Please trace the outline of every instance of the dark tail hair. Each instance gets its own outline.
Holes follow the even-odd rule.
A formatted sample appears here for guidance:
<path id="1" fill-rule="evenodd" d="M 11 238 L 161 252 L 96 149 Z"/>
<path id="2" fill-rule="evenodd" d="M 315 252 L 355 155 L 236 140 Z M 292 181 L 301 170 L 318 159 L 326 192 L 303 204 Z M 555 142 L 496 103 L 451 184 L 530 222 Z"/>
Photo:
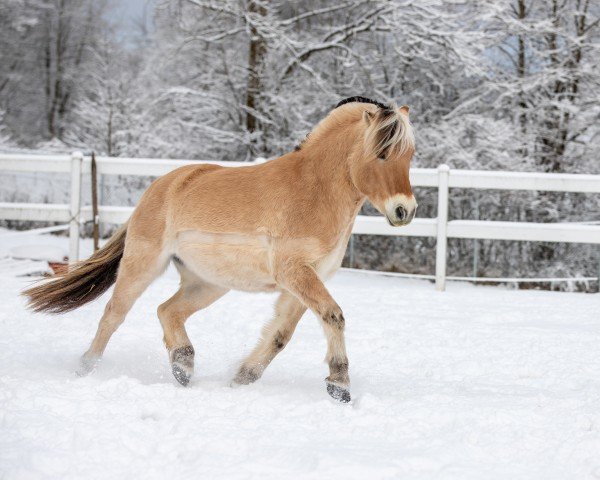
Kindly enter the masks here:
<path id="1" fill-rule="evenodd" d="M 127 228 L 127 223 L 119 229 L 103 247 L 86 260 L 77 263 L 69 268 L 67 273 L 55 275 L 45 282 L 25 290 L 22 294 L 28 298 L 28 307 L 37 312 L 46 312 L 54 314 L 59 314 L 73 310 L 97 298 L 103 293 L 115 282 L 120 261 L 123 255 Z"/>

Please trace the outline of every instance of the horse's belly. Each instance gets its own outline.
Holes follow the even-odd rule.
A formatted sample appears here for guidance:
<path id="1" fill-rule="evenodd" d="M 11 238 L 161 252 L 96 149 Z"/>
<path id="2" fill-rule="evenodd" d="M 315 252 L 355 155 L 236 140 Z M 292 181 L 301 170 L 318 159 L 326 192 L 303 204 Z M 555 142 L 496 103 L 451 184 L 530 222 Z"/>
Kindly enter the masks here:
<path id="1" fill-rule="evenodd" d="M 183 232 L 178 238 L 176 254 L 185 266 L 205 281 L 220 286 L 231 289 L 247 291 L 274 291 L 277 287 L 270 267 L 268 241 L 263 237 L 251 237 L 228 234 L 210 234 L 198 232 Z"/>

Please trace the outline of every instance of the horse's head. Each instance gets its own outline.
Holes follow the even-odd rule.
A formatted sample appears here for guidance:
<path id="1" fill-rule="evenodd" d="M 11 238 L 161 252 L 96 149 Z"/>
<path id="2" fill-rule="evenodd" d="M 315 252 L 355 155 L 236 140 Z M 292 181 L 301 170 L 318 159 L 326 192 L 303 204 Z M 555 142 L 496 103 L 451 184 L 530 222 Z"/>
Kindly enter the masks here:
<path id="1" fill-rule="evenodd" d="M 392 226 L 406 225 L 413 219 L 416 212 L 417 204 L 412 192 L 409 177 L 410 163 L 415 150 L 415 143 L 413 130 L 409 120 L 409 108 L 405 106 L 399 108 L 394 105 L 388 106 L 363 99 L 358 141 L 350 159 L 350 175 L 355 186 L 387 219 Z"/>

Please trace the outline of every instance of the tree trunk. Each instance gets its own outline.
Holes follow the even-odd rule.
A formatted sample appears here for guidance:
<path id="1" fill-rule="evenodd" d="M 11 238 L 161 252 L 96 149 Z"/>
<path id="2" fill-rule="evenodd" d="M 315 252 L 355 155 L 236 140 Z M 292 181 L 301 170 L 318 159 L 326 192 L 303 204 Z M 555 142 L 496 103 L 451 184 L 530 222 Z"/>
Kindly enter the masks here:
<path id="1" fill-rule="evenodd" d="M 112 133 L 113 127 L 112 129 L 113 115 L 113 106 L 112 101 L 110 101 L 109 106 L 109 110 L 107 126 L 107 154 L 108 156 L 112 156 Z"/>
<path id="2" fill-rule="evenodd" d="M 54 113 L 51 107 L 52 103 L 52 64 L 51 41 L 52 20 L 50 15 L 48 12 L 46 19 L 47 24 L 46 37 L 46 42 L 44 52 L 44 71 L 45 75 L 46 115 L 47 132 L 52 138 L 54 135 Z"/>
<path id="3" fill-rule="evenodd" d="M 556 105 L 550 105 L 544 113 L 543 129 L 540 141 L 542 148 L 540 160 L 540 165 L 548 172 L 561 172 L 562 155 L 565 151 L 569 116 L 567 112 L 563 113 Z M 559 69 L 561 65 L 558 36 L 554 31 L 546 35 L 546 41 L 549 54 L 549 62 L 553 69 Z M 551 21 L 555 31 L 558 31 L 560 27 L 560 14 L 558 0 L 552 0 L 551 13 Z M 564 80 L 560 78 L 554 82 L 553 95 L 554 100 L 561 98 L 566 91 L 567 87 Z"/>
<path id="4" fill-rule="evenodd" d="M 519 95 L 519 121 L 522 133 L 526 134 L 527 116 L 526 112 L 527 106 L 525 99 L 522 83 L 524 80 L 526 73 L 526 52 L 525 41 L 523 33 L 519 33 L 518 40 L 517 74 L 521 82 L 521 85 Z M 524 20 L 527 15 L 525 0 L 518 0 L 517 11 L 517 18 L 520 20 Z M 523 152 L 524 156 L 526 156 L 528 152 Z"/>
<path id="5" fill-rule="evenodd" d="M 251 18 L 250 23 L 250 37 L 248 63 L 248 75 L 246 97 L 246 128 L 249 133 L 253 133 L 260 129 L 260 122 L 257 114 L 261 112 L 260 97 L 263 85 L 262 83 L 263 65 L 266 53 L 266 43 L 256 27 L 256 21 L 261 17 L 266 16 L 266 8 L 262 2 L 255 0 L 250 0 L 248 4 L 248 13 Z M 251 150 L 251 155 L 257 155 L 261 149 L 254 141 Z M 266 146 L 263 139 L 262 150 L 266 150 Z"/>
<path id="6" fill-rule="evenodd" d="M 62 96 L 63 78 L 63 30 L 64 26 L 63 22 L 64 8 L 64 4 L 62 0 L 59 2 L 58 21 L 55 43 L 55 65 L 54 90 L 51 105 L 51 114 L 53 121 L 51 135 L 60 138 L 59 129 L 60 131 L 59 111 L 58 106 Z"/>

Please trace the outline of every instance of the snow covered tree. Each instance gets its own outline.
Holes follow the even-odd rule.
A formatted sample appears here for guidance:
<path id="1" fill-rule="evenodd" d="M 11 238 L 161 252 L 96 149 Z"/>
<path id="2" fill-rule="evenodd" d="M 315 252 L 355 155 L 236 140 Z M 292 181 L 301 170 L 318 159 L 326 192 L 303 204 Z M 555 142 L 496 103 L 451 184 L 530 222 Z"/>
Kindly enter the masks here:
<path id="1" fill-rule="evenodd" d="M 73 105 L 69 121 L 65 128 L 64 140 L 71 145 L 86 149 L 91 149 L 103 155 L 116 156 L 129 150 L 131 123 L 136 94 L 135 77 L 137 73 L 136 63 L 136 52 L 129 52 L 118 48 L 113 37 L 107 35 L 97 39 L 94 46 L 89 49 L 88 66 L 81 73 L 79 89 Z"/>
<path id="2" fill-rule="evenodd" d="M 0 98 L 4 103 L 8 123 L 24 138 L 44 136 L 62 139 L 66 123 L 81 84 L 82 73 L 88 64 L 89 50 L 106 25 L 103 18 L 107 5 L 107 1 L 43 0 L 24 2 L 10 0 L 3 3 L 0 9 L 0 23 L 7 25 L 0 37 L 5 64 L 9 67 L 2 75 L 0 82 Z"/>

